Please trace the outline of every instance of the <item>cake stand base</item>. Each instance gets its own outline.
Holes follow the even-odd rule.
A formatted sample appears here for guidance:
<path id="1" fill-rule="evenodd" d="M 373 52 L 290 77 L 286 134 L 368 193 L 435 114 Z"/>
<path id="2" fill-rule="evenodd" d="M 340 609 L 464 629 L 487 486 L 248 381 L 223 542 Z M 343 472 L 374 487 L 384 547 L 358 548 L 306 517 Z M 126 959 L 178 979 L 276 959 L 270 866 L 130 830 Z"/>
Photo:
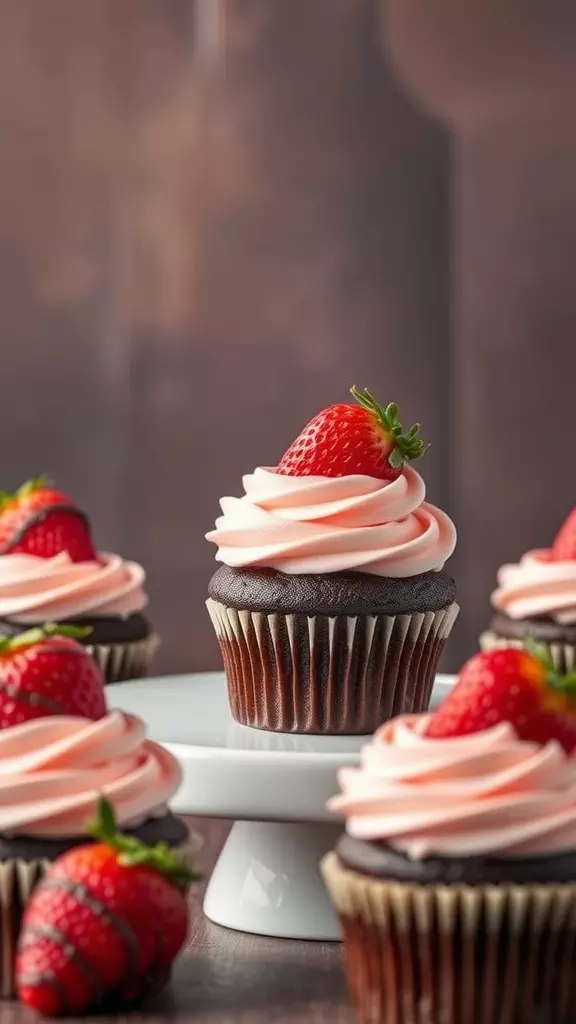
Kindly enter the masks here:
<path id="1" fill-rule="evenodd" d="M 204 913 L 214 923 L 239 931 L 294 939 L 338 941 L 340 937 L 339 926 L 319 873 L 319 861 L 334 845 L 341 830 L 341 825 L 301 823 L 265 823 L 237 822 L 233 827 L 214 870 L 205 896 Z"/>

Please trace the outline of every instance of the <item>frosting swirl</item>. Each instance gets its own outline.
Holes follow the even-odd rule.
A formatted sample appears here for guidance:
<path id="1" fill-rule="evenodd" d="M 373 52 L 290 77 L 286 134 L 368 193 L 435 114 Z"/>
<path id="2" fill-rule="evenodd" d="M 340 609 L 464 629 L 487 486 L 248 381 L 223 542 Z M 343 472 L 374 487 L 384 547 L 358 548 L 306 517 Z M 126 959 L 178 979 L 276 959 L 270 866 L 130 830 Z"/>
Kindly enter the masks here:
<path id="1" fill-rule="evenodd" d="M 114 710 L 95 723 L 81 717 L 53 716 L 34 720 L 0 732 L 0 833 L 51 838 L 83 835 L 86 831 L 86 823 L 94 818 L 99 794 L 105 795 L 112 802 L 120 826 L 134 824 L 162 810 L 177 790 L 181 780 L 181 770 L 174 756 L 157 744 L 146 739 L 144 723 L 137 717 Z"/>
<path id="2" fill-rule="evenodd" d="M 456 856 L 495 855 L 501 857 L 552 854 L 576 850 L 576 759 L 568 757 L 554 740 L 543 746 L 518 739 L 510 723 L 501 723 L 485 731 L 452 739 L 430 739 L 424 734 L 430 715 L 401 716 L 385 724 L 362 751 L 360 767 L 342 769 L 338 776 L 342 793 L 329 801 L 329 809 L 347 817 L 346 831 L 355 839 L 381 841 L 417 860 L 432 856 Z"/>
<path id="3" fill-rule="evenodd" d="M 498 587 L 491 596 L 493 606 L 514 620 L 542 616 L 550 618 L 560 624 L 576 623 L 576 560 L 552 561 L 550 549 L 528 551 L 517 564 L 507 564 L 501 567 L 498 573 Z"/>
<path id="4" fill-rule="evenodd" d="M 138 563 L 124 561 L 119 555 L 102 553 L 97 561 L 73 562 L 65 551 L 51 558 L 44 558 L 28 554 L 8 554 L 0 557 L 0 618 L 9 618 L 22 624 L 78 618 L 86 615 L 99 616 L 116 615 L 127 616 L 142 610 L 148 603 L 143 587 L 145 571 Z"/>
<path id="5" fill-rule="evenodd" d="M 450 518 L 438 508 L 424 501 L 425 485 L 419 474 L 410 466 L 406 466 L 395 481 L 383 481 L 372 477 L 355 475 L 334 478 L 315 476 L 294 477 L 277 474 L 271 468 L 259 468 L 242 479 L 245 493 L 242 498 L 225 497 L 221 501 L 222 515 L 216 520 L 215 529 L 207 534 L 207 539 L 219 546 L 216 559 L 232 567 L 261 566 L 276 569 L 288 574 L 325 573 L 354 570 L 390 577 L 406 577 L 441 568 L 456 546 L 456 530 Z"/>

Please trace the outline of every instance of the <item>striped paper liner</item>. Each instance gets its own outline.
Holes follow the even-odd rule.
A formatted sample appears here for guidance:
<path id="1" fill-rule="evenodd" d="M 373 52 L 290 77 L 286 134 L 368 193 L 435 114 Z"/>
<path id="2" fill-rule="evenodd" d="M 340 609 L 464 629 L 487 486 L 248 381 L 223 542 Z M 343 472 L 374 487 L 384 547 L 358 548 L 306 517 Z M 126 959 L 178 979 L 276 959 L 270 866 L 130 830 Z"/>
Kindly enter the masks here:
<path id="1" fill-rule="evenodd" d="M 310 734 L 370 734 L 384 721 L 400 713 L 425 711 L 430 701 L 438 660 L 460 608 L 455 604 L 436 612 L 400 615 L 316 616 L 240 611 L 210 599 L 206 603 L 222 650 L 232 715 L 240 724 L 276 732 Z"/>
<path id="2" fill-rule="evenodd" d="M 576 1018 L 576 884 L 524 885 L 421 885 L 374 879 L 343 868 L 334 852 L 322 861 L 322 872 L 341 922 L 349 990 L 362 1024 L 572 1024 Z"/>

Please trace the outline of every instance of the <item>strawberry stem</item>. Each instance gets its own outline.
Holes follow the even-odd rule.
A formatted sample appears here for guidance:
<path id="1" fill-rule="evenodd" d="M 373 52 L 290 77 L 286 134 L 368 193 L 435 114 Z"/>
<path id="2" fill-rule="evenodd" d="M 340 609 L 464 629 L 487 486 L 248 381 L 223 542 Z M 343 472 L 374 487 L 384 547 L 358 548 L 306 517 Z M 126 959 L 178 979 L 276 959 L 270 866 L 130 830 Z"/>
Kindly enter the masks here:
<path id="1" fill-rule="evenodd" d="M 545 645 L 539 643 L 532 637 L 526 637 L 523 644 L 525 651 L 543 666 L 546 672 L 546 685 L 555 692 L 563 695 L 571 703 L 576 704 L 576 670 L 563 675 L 557 672 L 548 649 Z"/>
<path id="2" fill-rule="evenodd" d="M 15 503 L 29 496 L 36 491 L 52 486 L 53 482 L 49 476 L 44 473 L 24 483 L 13 493 L 0 491 L 0 512 L 7 504 Z"/>
<path id="3" fill-rule="evenodd" d="M 392 441 L 392 447 L 388 459 L 390 466 L 394 469 L 400 469 L 405 462 L 417 459 L 424 455 L 428 447 L 420 436 L 420 424 L 416 423 L 407 432 L 403 432 L 399 416 L 399 409 L 396 403 L 390 403 L 385 407 L 381 406 L 367 389 L 358 390 L 354 385 L 350 391 L 355 400 L 365 409 L 375 416 Z"/>
<path id="4" fill-rule="evenodd" d="M 91 836 L 118 852 L 118 862 L 124 866 L 131 867 L 140 865 L 149 867 L 159 872 L 179 888 L 184 888 L 188 882 L 197 881 L 201 878 L 187 867 L 167 844 L 162 842 L 151 847 L 135 837 L 122 834 L 118 829 L 113 806 L 104 796 L 100 796 L 98 803 L 98 819 L 87 828 Z"/>
<path id="5" fill-rule="evenodd" d="M 19 647 L 31 646 L 53 636 L 62 636 L 80 640 L 89 636 L 94 628 L 89 626 L 83 627 L 70 624 L 48 623 L 31 629 L 12 637 L 0 636 L 0 655 Z"/>

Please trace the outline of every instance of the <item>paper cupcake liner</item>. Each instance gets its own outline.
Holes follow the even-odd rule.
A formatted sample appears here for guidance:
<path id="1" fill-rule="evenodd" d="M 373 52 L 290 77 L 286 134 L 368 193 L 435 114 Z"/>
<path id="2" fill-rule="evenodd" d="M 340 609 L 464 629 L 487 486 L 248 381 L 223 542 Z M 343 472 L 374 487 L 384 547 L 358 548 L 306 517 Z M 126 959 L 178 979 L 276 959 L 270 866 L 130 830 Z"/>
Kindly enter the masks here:
<path id="1" fill-rule="evenodd" d="M 376 880 L 342 868 L 336 854 L 329 854 L 322 863 L 322 872 L 342 925 L 349 990 L 364 1024 L 551 1024 L 572 1024 L 576 1017 L 576 885 L 431 886 Z"/>
<path id="2" fill-rule="evenodd" d="M 24 908 L 33 890 L 50 865 L 48 861 L 33 861 L 12 860 L 0 862 L 0 932 L 1 936 L 0 987 L 0 999 L 14 998 L 14 973 L 16 952 Z"/>
<path id="3" fill-rule="evenodd" d="M 576 646 L 569 644 L 545 642 L 538 640 L 539 645 L 547 650 L 556 670 L 563 674 L 576 670 Z M 489 630 L 482 633 L 479 639 L 480 646 L 483 651 L 488 651 L 499 648 L 521 648 L 523 644 L 523 639 L 503 637 Z"/>
<path id="4" fill-rule="evenodd" d="M 320 734 L 370 734 L 384 721 L 402 712 L 424 711 L 429 705 L 438 659 L 460 608 L 455 603 L 440 611 L 392 616 L 307 616 L 299 614 L 269 614 L 237 610 L 210 599 L 206 603 L 222 650 L 232 715 L 240 724 L 276 732 Z"/>
<path id="5" fill-rule="evenodd" d="M 107 684 L 140 678 L 146 675 L 160 644 L 159 636 L 152 634 L 143 640 L 121 644 L 119 643 L 109 644 L 86 645 L 87 649 L 97 663 L 103 674 Z"/>
<path id="6" fill-rule="evenodd" d="M 198 856 L 203 844 L 202 837 L 196 832 L 190 831 L 186 841 L 179 845 L 173 848 L 173 851 L 190 871 L 197 873 L 198 867 L 197 868 Z"/>

